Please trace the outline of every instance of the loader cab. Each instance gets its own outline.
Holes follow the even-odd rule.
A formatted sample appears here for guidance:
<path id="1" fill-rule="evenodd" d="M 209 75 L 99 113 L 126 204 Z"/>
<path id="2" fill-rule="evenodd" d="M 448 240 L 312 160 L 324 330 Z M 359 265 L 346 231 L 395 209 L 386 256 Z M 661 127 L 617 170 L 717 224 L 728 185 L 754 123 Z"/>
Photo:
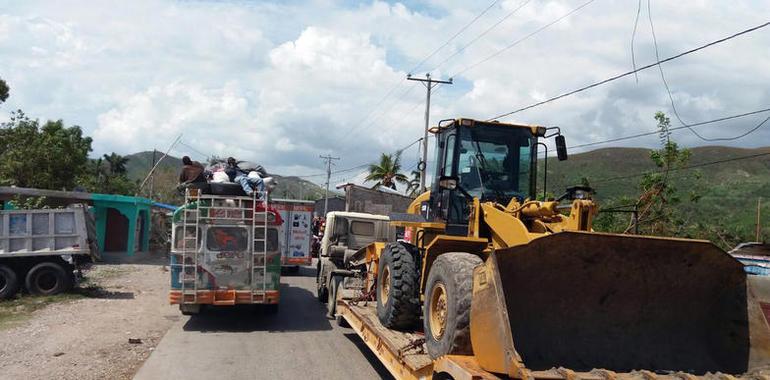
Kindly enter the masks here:
<path id="1" fill-rule="evenodd" d="M 436 162 L 432 186 L 428 219 L 446 222 L 446 234 L 463 236 L 467 234 L 471 200 L 475 198 L 482 202 L 490 201 L 505 205 L 515 198 L 521 201 L 527 198 L 534 198 L 537 161 L 537 137 L 542 127 L 523 126 L 493 122 L 483 122 L 465 119 L 447 121 L 430 130 L 437 136 Z"/>

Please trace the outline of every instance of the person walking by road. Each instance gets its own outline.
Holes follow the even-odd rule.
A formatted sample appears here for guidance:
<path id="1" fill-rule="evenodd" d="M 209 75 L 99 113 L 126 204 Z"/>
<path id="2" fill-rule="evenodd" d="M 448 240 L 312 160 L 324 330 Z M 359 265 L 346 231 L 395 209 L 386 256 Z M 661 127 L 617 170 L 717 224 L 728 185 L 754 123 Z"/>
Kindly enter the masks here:
<path id="1" fill-rule="evenodd" d="M 250 176 L 250 173 L 240 168 L 237 162 L 232 156 L 227 159 L 227 165 L 225 172 L 232 182 L 240 184 L 247 196 L 251 196 L 255 191 L 264 192 L 264 180 L 254 171 Z"/>

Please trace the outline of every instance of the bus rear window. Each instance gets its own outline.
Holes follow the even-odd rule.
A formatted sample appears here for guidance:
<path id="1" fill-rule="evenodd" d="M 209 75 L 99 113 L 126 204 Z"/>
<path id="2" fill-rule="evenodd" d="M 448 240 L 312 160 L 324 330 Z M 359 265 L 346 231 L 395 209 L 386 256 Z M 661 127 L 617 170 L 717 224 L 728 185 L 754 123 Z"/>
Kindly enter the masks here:
<path id="1" fill-rule="evenodd" d="M 213 251 L 246 251 L 248 248 L 248 230 L 240 227 L 209 227 L 207 231 L 207 238 L 206 245 L 208 250 Z"/>

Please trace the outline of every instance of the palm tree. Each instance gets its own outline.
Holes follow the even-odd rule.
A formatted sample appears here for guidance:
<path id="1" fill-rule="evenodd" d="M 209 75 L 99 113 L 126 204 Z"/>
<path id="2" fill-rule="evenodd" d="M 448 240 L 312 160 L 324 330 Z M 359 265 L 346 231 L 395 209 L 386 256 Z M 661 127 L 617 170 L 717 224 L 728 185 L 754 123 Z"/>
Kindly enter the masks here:
<path id="1" fill-rule="evenodd" d="M 109 155 L 105 154 L 102 156 L 107 163 L 110 174 L 115 175 L 119 175 L 126 174 L 126 165 L 129 159 L 113 152 Z"/>
<path id="2" fill-rule="evenodd" d="M 396 190 L 396 183 L 408 184 L 409 182 L 407 176 L 401 173 L 400 154 L 396 154 L 395 157 L 390 154 L 382 153 L 379 164 L 371 164 L 369 167 L 369 173 L 365 179 L 365 182 L 373 181 L 377 181 L 373 188 L 380 186 L 384 186 Z"/>
<path id="3" fill-rule="evenodd" d="M 421 174 L 419 170 L 414 170 L 411 172 L 412 178 L 409 180 L 406 192 L 408 195 L 413 197 L 417 195 L 421 192 L 420 185 L 420 174 Z"/>

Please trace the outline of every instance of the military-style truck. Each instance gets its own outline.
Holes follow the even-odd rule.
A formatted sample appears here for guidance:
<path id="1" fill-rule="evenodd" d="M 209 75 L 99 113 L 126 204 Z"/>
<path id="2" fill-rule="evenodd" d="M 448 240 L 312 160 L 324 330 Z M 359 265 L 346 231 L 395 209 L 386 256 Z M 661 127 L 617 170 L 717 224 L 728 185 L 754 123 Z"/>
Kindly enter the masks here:
<path id="1" fill-rule="evenodd" d="M 337 298 L 336 291 L 345 277 L 344 263 L 353 253 L 375 241 L 385 242 L 394 240 L 396 233 L 395 228 L 390 226 L 388 216 L 353 212 L 335 212 L 327 213 L 326 220 L 326 227 L 321 244 L 321 248 L 317 265 L 317 296 L 319 301 L 328 305 L 329 316 L 334 317 L 336 304 L 333 300 Z M 341 276 L 333 276 L 338 273 Z"/>

